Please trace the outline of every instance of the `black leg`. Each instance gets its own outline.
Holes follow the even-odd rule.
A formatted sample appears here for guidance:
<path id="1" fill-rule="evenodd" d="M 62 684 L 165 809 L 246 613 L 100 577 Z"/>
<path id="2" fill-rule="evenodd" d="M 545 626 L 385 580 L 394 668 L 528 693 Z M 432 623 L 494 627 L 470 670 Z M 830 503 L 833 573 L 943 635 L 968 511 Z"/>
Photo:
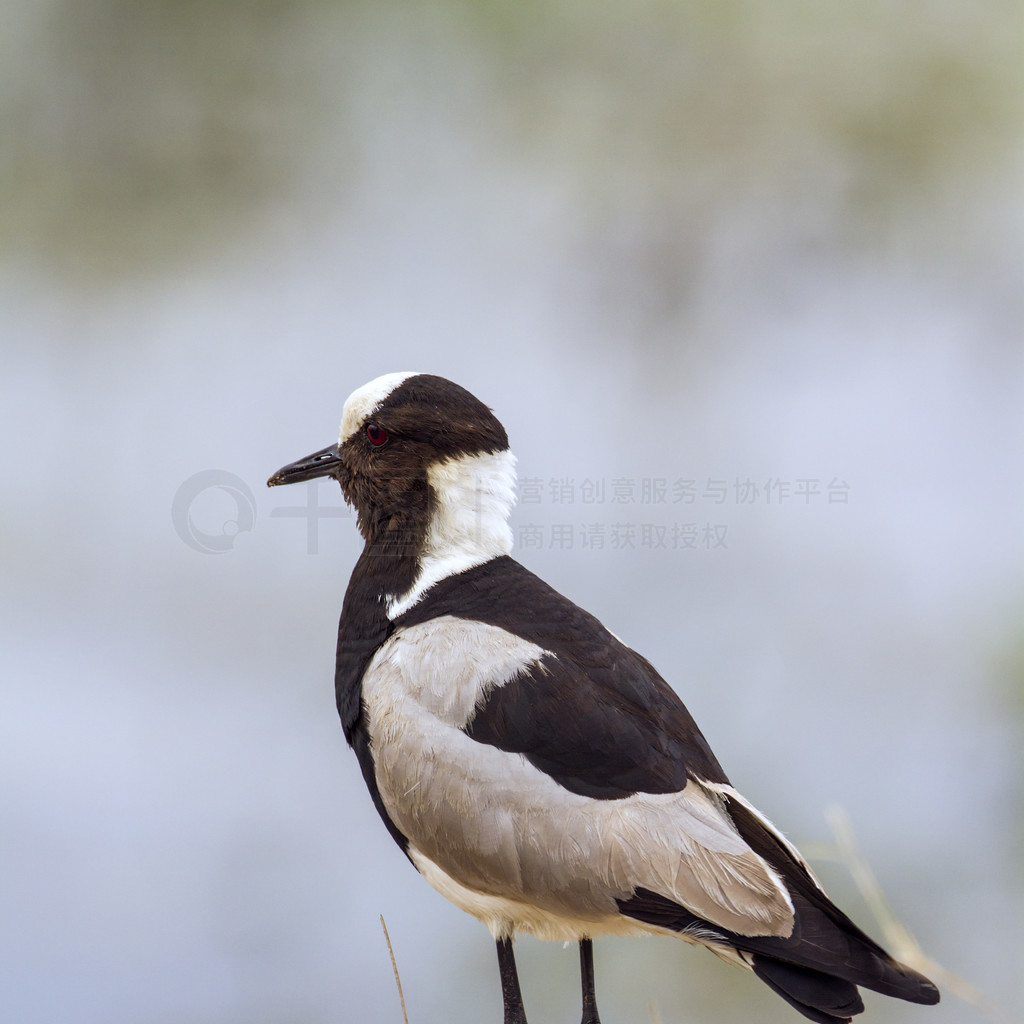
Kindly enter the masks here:
<path id="1" fill-rule="evenodd" d="M 511 938 L 502 938 L 496 942 L 504 1006 L 504 1024 L 527 1024 L 525 1015 Z"/>
<path id="2" fill-rule="evenodd" d="M 593 959 L 593 948 L 591 939 L 587 938 L 579 941 L 582 987 L 582 1024 L 600 1024 L 596 1002 Z"/>

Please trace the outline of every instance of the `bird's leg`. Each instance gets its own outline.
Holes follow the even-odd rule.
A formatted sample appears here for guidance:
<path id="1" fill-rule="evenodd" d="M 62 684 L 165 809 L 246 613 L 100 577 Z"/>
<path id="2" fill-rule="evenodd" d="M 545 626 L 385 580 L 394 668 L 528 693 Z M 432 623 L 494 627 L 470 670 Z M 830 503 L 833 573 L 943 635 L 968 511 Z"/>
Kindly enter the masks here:
<path id="1" fill-rule="evenodd" d="M 497 940 L 496 944 L 504 1006 L 504 1024 L 527 1024 L 524 1009 L 511 938 L 506 937 Z"/>
<path id="2" fill-rule="evenodd" d="M 582 988 L 582 1024 L 600 1024 L 596 1002 L 592 942 L 591 938 L 586 938 L 579 941 Z"/>

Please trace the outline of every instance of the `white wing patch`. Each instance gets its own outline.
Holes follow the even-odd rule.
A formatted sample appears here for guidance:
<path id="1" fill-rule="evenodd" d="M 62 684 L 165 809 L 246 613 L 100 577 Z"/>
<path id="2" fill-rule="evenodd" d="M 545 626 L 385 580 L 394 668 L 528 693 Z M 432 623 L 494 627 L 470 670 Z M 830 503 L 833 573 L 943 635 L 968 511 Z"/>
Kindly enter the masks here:
<path id="1" fill-rule="evenodd" d="M 792 904 L 780 877 L 742 840 L 724 809 L 722 796 L 706 785 L 690 782 L 681 792 L 599 800 L 572 793 L 520 756 L 474 740 L 461 731 L 486 693 L 534 667 L 548 652 L 499 628 L 448 616 L 396 632 L 374 657 L 364 678 L 363 692 L 379 790 L 388 813 L 410 842 L 410 855 L 432 885 L 499 935 L 522 929 L 551 939 L 658 929 L 623 920 L 616 903 L 641 887 L 661 894 L 713 924 L 744 935 L 789 935 L 795 919 Z"/>
<path id="2" fill-rule="evenodd" d="M 503 685 L 522 672 L 537 665 L 546 654 L 552 656 L 542 648 L 495 626 L 445 615 L 396 631 L 372 658 L 363 681 L 363 696 L 371 715 L 371 722 L 383 724 L 390 722 L 414 729 L 431 727 L 433 721 L 449 729 L 462 730 L 473 717 L 477 705 L 491 689 Z"/>

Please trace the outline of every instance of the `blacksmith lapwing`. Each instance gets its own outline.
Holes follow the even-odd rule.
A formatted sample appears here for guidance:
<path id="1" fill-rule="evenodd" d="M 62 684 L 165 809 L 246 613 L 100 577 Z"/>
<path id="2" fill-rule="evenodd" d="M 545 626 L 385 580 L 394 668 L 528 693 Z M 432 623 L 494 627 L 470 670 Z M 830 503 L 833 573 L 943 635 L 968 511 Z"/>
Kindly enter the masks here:
<path id="1" fill-rule="evenodd" d="M 917 1003 L 936 1004 L 940 995 L 930 980 L 894 960 L 832 903 L 795 847 L 733 787 L 683 703 L 647 660 L 616 639 L 599 621 L 513 560 L 508 515 L 515 496 L 514 462 L 504 428 L 488 408 L 462 387 L 436 375 L 399 373 L 382 376 L 353 392 L 344 405 L 339 442 L 279 470 L 267 482 L 271 486 L 329 476 L 338 480 L 366 541 L 345 593 L 338 634 L 335 684 L 338 711 L 377 810 L 408 859 L 439 892 L 487 925 L 497 945 L 506 1024 L 526 1024 L 511 940 L 519 932 L 579 943 L 583 985 L 583 1023 L 598 1024 L 591 942 L 601 935 L 669 934 L 700 945 L 751 971 L 813 1022 L 837 1024 L 864 1010 L 858 986 Z"/>

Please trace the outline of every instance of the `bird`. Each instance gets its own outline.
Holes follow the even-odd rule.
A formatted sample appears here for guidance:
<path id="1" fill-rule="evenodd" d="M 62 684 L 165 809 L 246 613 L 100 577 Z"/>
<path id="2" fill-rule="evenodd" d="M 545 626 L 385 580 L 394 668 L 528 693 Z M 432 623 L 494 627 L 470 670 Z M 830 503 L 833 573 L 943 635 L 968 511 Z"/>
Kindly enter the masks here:
<path id="1" fill-rule="evenodd" d="M 820 1024 L 842 1024 L 864 1009 L 859 987 L 919 1004 L 937 1004 L 940 992 L 930 980 L 894 959 L 835 906 L 796 847 L 734 788 L 680 697 L 645 658 L 627 646 L 590 614 L 514 559 L 509 515 L 516 496 L 515 462 L 505 430 L 491 409 L 463 387 L 437 374 L 387 373 L 354 390 L 344 403 L 338 442 L 277 470 L 268 487 L 327 477 L 338 481 L 364 541 L 344 595 L 336 646 L 335 693 L 338 713 L 376 810 L 405 856 L 437 891 L 487 926 L 496 945 L 505 1024 L 527 1024 L 512 940 L 520 933 L 579 945 L 583 1024 L 598 1024 L 592 941 L 603 935 L 670 934 L 749 970 L 805 1017 Z"/>

